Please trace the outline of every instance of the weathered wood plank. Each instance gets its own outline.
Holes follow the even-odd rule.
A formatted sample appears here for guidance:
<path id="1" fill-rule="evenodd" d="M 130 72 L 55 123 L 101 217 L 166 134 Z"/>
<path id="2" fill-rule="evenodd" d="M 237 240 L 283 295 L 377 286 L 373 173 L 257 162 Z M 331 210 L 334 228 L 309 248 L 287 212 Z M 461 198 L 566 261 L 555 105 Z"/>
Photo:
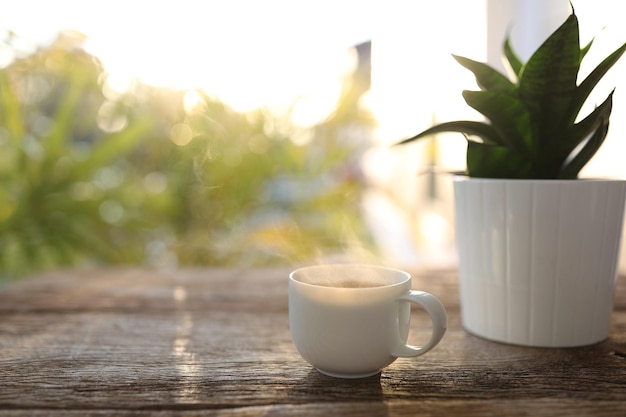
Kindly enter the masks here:
<path id="1" fill-rule="evenodd" d="M 286 277 L 288 270 L 276 269 L 242 271 L 226 269 L 176 271 L 170 273 L 141 270 L 107 270 L 56 272 L 0 290 L 0 415 L 14 416 L 27 415 L 154 415 L 175 413 L 186 416 L 207 415 L 243 416 L 262 415 L 457 415 L 552 415 L 565 412 L 569 415 L 623 415 L 626 408 L 626 317 L 623 278 L 620 283 L 611 339 L 595 346 L 575 349 L 533 349 L 487 342 L 461 330 L 455 274 L 447 270 L 418 275 L 414 286 L 439 296 L 449 310 L 450 328 L 439 347 L 418 359 L 399 359 L 379 376 L 355 381 L 338 380 L 317 373 L 300 358 L 291 342 L 288 327 Z M 426 316 L 416 311 L 410 337 L 416 342 L 429 336 Z"/>

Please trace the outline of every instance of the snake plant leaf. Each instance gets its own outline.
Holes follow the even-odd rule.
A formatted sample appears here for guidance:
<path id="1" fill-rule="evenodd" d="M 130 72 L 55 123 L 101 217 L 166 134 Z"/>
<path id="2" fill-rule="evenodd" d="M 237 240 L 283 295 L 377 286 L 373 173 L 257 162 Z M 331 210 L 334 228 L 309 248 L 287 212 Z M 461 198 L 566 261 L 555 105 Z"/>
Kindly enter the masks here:
<path id="1" fill-rule="evenodd" d="M 568 114 L 575 118 L 578 114 L 584 103 L 587 99 L 593 89 L 602 78 L 608 71 L 622 56 L 626 50 L 626 42 L 620 47 L 618 48 L 601 62 L 580 84 L 573 96 Z M 574 119 L 569 122 L 573 123 Z"/>
<path id="2" fill-rule="evenodd" d="M 563 140 L 558 142 L 560 146 L 558 152 L 562 158 L 566 158 L 586 139 L 592 134 L 603 121 L 604 119 L 608 119 L 612 110 L 612 103 L 613 91 L 610 94 L 601 105 L 597 107 L 589 115 L 579 122 L 570 126 L 564 136 Z"/>
<path id="3" fill-rule="evenodd" d="M 446 122 L 433 126 L 414 136 L 406 139 L 398 143 L 397 145 L 405 144 L 422 138 L 428 136 L 440 133 L 449 132 L 456 132 L 465 134 L 466 136 L 477 136 L 481 138 L 484 144 L 489 145 L 505 145 L 498 131 L 492 126 L 483 122 L 471 121 L 456 121 L 452 122 Z"/>
<path id="4" fill-rule="evenodd" d="M 456 55 L 453 55 L 454 59 L 458 61 L 460 64 L 474 73 L 478 86 L 483 90 L 506 93 L 511 94 L 515 94 L 515 86 L 508 78 L 498 71 L 486 64 L 481 62 L 475 61 L 471 59 Z"/>
<path id="5" fill-rule="evenodd" d="M 468 141 L 466 159 L 466 174 L 472 177 L 493 178 L 523 178 L 527 176 L 531 169 L 529 159 L 522 155 L 504 146 L 491 146 L 475 142 Z"/>
<path id="6" fill-rule="evenodd" d="M 463 96 L 467 104 L 487 117 L 487 122 L 460 121 L 443 123 L 432 127 L 400 143 L 406 143 L 430 135 L 448 131 L 460 132 L 483 138 L 481 143 L 468 138 L 466 174 L 472 177 L 513 178 L 576 178 L 584 165 L 592 158 L 604 141 L 607 134 L 612 106 L 612 93 L 592 112 L 576 124 L 580 111 L 594 88 L 606 73 L 626 53 L 626 42 L 605 58 L 581 83 L 577 84 L 582 60 L 586 57 L 592 45 L 593 40 L 581 48 L 579 38 L 579 23 L 572 7 L 572 12 L 562 25 L 553 32 L 532 55 L 526 63 L 522 62 L 513 49 L 508 35 L 503 44 L 503 56 L 513 73 L 510 80 L 488 65 L 466 58 L 453 55 L 458 62 L 473 73 L 482 91 L 464 91 Z"/>
<path id="7" fill-rule="evenodd" d="M 582 63 L 582 61 L 590 49 L 594 41 L 594 39 L 592 39 L 585 47 L 581 48 L 580 60 Z"/>
<path id="8" fill-rule="evenodd" d="M 564 130 L 568 122 L 571 99 L 576 90 L 577 77 L 580 66 L 580 55 L 578 21 L 573 13 L 535 52 L 529 59 L 522 71 L 519 82 L 519 93 L 526 104 L 535 122 L 534 128 L 543 133 L 538 139 L 538 144 L 551 140 Z"/>
<path id="9" fill-rule="evenodd" d="M 602 115 L 595 131 L 591 137 L 583 147 L 561 170 L 559 178 L 568 179 L 575 179 L 580 171 L 596 153 L 604 142 L 608 132 L 609 125 L 610 103 L 609 106 L 609 110 L 602 113 Z M 608 101 L 611 102 L 611 96 L 609 96 Z"/>
<path id="10" fill-rule="evenodd" d="M 572 151 L 567 155 L 569 158 L 562 169 L 561 178 L 574 178 L 582 168 L 591 158 L 597 151 L 605 139 L 608 132 L 609 120 L 612 108 L 612 101 L 613 91 L 607 98 L 607 99 L 590 114 L 584 119 L 570 128 L 567 135 L 571 142 Z M 587 142 L 575 155 L 573 151 L 588 138 Z"/>
<path id="11" fill-rule="evenodd" d="M 503 49 L 504 57 L 506 61 L 515 75 L 518 80 L 523 67 L 523 63 L 513 49 L 508 35 L 504 42 Z"/>
<path id="12" fill-rule="evenodd" d="M 516 96 L 488 91 L 464 91 L 463 96 L 467 104 L 484 115 L 490 120 L 493 127 L 500 132 L 500 136 L 507 147 L 522 153 L 528 152 L 530 147 L 532 135 L 530 116 L 526 107 Z"/>

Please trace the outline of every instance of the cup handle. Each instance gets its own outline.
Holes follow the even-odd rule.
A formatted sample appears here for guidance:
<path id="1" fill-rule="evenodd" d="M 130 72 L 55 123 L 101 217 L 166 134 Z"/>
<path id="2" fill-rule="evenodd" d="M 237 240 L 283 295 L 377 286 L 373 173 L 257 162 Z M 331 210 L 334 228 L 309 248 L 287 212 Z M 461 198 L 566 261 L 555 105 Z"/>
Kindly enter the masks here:
<path id="1" fill-rule="evenodd" d="M 402 344 L 398 346 L 392 351 L 392 355 L 398 357 L 415 357 L 424 354 L 434 348 L 440 341 L 446 332 L 447 326 L 447 313 L 442 303 L 434 296 L 426 292 L 420 291 L 411 291 L 406 294 L 398 298 L 397 301 L 404 301 L 413 303 L 422 306 L 430 316 L 432 321 L 432 334 L 430 339 L 424 346 L 411 346 L 406 344 Z"/>

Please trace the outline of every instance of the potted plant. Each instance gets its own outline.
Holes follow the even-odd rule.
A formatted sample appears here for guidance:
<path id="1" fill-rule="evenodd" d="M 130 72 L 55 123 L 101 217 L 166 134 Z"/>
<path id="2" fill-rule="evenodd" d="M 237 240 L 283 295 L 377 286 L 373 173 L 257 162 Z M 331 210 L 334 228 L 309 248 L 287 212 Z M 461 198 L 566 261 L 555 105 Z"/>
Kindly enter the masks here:
<path id="1" fill-rule="evenodd" d="M 525 63 L 519 60 L 507 36 L 503 46 L 503 55 L 511 70 L 509 77 L 483 63 L 459 56 L 453 57 L 475 75 L 480 91 L 464 91 L 463 96 L 467 104 L 484 115 L 488 121 L 455 121 L 438 124 L 399 143 L 406 144 L 440 132 L 461 132 L 467 139 L 466 173 L 454 178 L 455 212 L 462 318 L 464 327 L 468 332 L 489 339 L 514 344 L 549 347 L 567 347 L 593 344 L 608 337 L 616 282 L 626 189 L 626 180 L 578 179 L 579 172 L 601 146 L 608 132 L 613 92 L 589 114 L 578 119 L 583 104 L 598 82 L 626 51 L 626 43 L 609 55 L 587 76 L 578 83 L 580 64 L 593 43 L 580 48 L 578 19 L 573 9 L 571 15 L 536 51 Z"/>

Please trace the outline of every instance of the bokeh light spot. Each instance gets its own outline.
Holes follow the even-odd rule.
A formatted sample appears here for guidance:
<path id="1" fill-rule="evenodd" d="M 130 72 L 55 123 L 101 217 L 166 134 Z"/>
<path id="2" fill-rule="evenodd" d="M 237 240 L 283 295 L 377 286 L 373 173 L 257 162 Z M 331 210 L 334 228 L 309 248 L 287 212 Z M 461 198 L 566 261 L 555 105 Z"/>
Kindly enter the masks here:
<path id="1" fill-rule="evenodd" d="M 155 171 L 147 174 L 144 178 L 144 185 L 148 193 L 153 194 L 158 194 L 165 191 L 167 187 L 167 178 L 163 173 Z"/>
<path id="2" fill-rule="evenodd" d="M 100 192 L 92 182 L 77 182 L 72 185 L 70 189 L 70 195 L 72 199 L 79 201 L 85 201 L 97 198 Z"/>
<path id="3" fill-rule="evenodd" d="M 110 200 L 106 200 L 100 204 L 99 209 L 99 213 L 102 219 L 106 222 L 111 224 L 115 224 L 119 222 L 123 218 L 124 214 L 124 208 L 116 201 Z"/>
<path id="4" fill-rule="evenodd" d="M 192 140 L 193 136 L 193 132 L 191 128 L 188 124 L 184 123 L 178 123 L 174 124 L 170 130 L 170 138 L 176 145 L 180 146 L 184 146 L 188 144 Z"/>
<path id="5" fill-rule="evenodd" d="M 124 129 L 128 124 L 128 120 L 126 116 L 120 112 L 115 103 L 108 100 L 107 102 L 103 103 L 99 109 L 97 116 L 97 123 L 99 128 L 108 133 L 118 132 Z"/>
<path id="6" fill-rule="evenodd" d="M 95 178 L 95 182 L 97 186 L 104 190 L 111 189 L 118 187 L 122 182 L 124 178 L 123 173 L 116 167 L 111 166 L 100 169 L 96 174 Z"/>

